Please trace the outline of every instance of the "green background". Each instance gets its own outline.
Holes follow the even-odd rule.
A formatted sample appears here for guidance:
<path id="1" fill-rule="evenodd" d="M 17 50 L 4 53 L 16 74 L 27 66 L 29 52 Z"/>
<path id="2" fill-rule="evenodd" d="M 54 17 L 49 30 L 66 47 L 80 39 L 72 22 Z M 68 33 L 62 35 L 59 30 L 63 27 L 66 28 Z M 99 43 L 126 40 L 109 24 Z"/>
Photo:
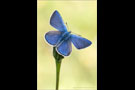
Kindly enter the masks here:
<path id="1" fill-rule="evenodd" d="M 48 45 L 45 40 L 44 37 L 45 33 L 51 30 L 57 30 L 49 24 L 50 17 L 54 11 L 54 10 L 58 10 L 63 18 L 64 22 L 67 22 L 68 26 L 68 29 L 74 33 L 86 38 L 92 41 L 92 45 L 89 47 L 81 50 L 77 50 L 72 43 L 72 52 L 70 56 L 64 58 L 62 62 L 60 76 L 60 84 L 59 88 L 61 89 L 72 90 L 86 90 L 84 89 L 91 90 L 97 90 L 97 2 L 96 0 L 78 1 L 73 0 L 73 1 L 56 0 L 54 1 L 42 0 L 38 0 L 37 7 L 37 57 L 37 72 L 38 70 L 37 76 L 38 74 L 37 80 L 38 90 L 55 89 L 56 75 L 55 77 L 56 71 L 55 60 L 53 57 L 52 50 L 53 50 L 52 46 Z"/>

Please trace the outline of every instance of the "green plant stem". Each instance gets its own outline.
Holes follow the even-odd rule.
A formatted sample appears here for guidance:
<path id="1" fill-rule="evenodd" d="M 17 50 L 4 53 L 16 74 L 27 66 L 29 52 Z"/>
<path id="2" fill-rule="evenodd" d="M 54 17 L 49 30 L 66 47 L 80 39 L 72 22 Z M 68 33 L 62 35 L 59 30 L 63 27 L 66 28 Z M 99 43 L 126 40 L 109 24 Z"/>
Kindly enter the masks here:
<path id="1" fill-rule="evenodd" d="M 62 55 L 58 54 L 55 47 L 53 47 L 53 55 L 55 59 L 56 65 L 56 90 L 60 89 L 59 88 L 59 84 L 60 70 L 62 60 L 64 57 Z"/>
<path id="2" fill-rule="evenodd" d="M 60 71 L 61 64 L 62 60 L 58 60 L 60 61 L 56 61 L 56 90 L 60 89 L 59 88 L 59 83 Z"/>

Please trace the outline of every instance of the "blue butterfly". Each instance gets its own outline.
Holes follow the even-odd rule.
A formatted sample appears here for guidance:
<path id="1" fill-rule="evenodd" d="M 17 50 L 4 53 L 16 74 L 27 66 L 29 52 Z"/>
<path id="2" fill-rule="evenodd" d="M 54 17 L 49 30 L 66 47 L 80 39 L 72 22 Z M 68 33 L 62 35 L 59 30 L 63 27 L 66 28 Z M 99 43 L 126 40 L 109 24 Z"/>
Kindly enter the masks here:
<path id="1" fill-rule="evenodd" d="M 45 38 L 46 40 L 49 44 L 54 46 L 55 48 L 56 46 L 56 50 L 60 55 L 65 56 L 69 56 L 72 50 L 71 42 L 72 42 L 74 46 L 78 49 L 82 49 L 87 47 L 91 45 L 92 43 L 92 42 L 84 38 L 77 35 L 71 34 L 71 31 L 68 31 L 65 24 L 64 24 L 63 20 L 61 16 L 57 10 L 55 10 L 51 17 L 50 21 L 50 25 L 57 29 L 59 31 L 50 31 L 45 34 Z"/>

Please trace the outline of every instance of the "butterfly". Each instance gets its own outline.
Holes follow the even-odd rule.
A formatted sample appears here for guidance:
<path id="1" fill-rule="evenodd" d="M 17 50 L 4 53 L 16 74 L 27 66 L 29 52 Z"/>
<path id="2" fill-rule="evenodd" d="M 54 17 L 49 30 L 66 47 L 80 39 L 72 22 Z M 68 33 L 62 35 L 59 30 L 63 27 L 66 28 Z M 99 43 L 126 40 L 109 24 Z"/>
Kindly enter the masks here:
<path id="1" fill-rule="evenodd" d="M 71 34 L 71 31 L 68 31 L 66 25 L 64 23 L 62 18 L 60 14 L 57 10 L 55 10 L 52 15 L 50 19 L 50 25 L 59 31 L 50 31 L 45 34 L 45 39 L 49 44 L 54 46 L 55 48 L 56 46 L 56 50 L 60 55 L 65 56 L 69 56 L 72 51 L 72 49 L 71 42 L 72 42 L 74 46 L 78 49 L 82 49 L 87 47 L 91 45 L 93 43 L 87 39 L 80 36 L 79 35 Z"/>

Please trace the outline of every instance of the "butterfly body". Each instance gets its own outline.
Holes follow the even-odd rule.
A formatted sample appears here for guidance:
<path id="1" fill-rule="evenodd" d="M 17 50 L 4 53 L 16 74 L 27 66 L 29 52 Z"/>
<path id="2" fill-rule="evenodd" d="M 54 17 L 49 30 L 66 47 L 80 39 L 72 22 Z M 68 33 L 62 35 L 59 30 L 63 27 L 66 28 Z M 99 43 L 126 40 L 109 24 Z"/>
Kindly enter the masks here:
<path id="1" fill-rule="evenodd" d="M 63 42 L 69 39 L 71 35 L 70 33 L 72 32 L 65 32 L 63 33 L 62 34 L 57 43 L 55 46 L 56 47 L 57 47 Z"/>
<path id="2" fill-rule="evenodd" d="M 87 47 L 91 45 L 93 43 L 90 41 L 89 40 L 77 35 L 71 34 L 71 31 L 68 31 L 65 24 L 64 23 L 61 16 L 57 10 L 55 10 L 51 17 L 50 21 L 50 25 L 57 29 L 59 31 L 50 31 L 45 34 L 45 38 L 46 40 L 49 44 L 54 46 L 55 47 L 56 47 L 57 52 L 62 55 L 65 56 L 69 56 L 72 50 L 71 42 L 72 42 L 74 46 L 78 49 L 82 49 Z"/>

